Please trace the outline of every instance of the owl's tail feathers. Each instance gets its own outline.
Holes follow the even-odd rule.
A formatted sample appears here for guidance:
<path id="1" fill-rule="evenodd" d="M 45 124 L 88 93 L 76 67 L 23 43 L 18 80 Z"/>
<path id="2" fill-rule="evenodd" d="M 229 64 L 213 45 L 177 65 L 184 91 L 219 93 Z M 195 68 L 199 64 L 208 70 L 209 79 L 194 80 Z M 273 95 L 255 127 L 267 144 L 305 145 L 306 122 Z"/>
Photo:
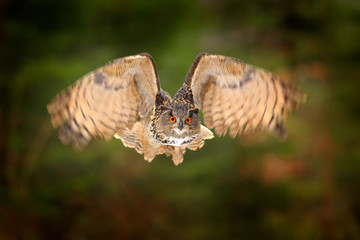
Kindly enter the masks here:
<path id="1" fill-rule="evenodd" d="M 177 166 L 181 163 L 183 162 L 183 155 L 186 151 L 186 147 L 182 146 L 174 146 L 166 145 L 167 149 L 165 153 L 167 157 L 168 156 L 172 156 L 172 159 L 175 165 Z"/>

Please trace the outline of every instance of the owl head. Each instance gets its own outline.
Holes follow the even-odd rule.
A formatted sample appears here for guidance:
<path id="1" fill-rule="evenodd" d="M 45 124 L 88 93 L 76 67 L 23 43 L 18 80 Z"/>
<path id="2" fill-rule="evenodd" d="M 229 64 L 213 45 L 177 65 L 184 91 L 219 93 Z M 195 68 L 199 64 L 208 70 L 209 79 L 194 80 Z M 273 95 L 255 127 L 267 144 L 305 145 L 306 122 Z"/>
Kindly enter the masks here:
<path id="1" fill-rule="evenodd" d="M 155 138 L 162 143 L 169 145 L 180 146 L 190 142 L 195 138 L 200 131 L 201 121 L 199 115 L 199 110 L 194 105 L 192 97 L 190 98 L 179 94 L 180 90 L 172 99 L 168 93 L 163 91 L 156 97 L 156 105 L 155 114 L 151 122 L 150 130 Z"/>

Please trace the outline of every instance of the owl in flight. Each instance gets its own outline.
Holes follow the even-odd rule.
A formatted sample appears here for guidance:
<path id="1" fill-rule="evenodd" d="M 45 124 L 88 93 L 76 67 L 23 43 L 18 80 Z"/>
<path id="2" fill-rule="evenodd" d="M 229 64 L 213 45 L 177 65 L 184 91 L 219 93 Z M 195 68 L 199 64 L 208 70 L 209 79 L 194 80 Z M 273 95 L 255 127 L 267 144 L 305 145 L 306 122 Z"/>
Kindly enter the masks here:
<path id="1" fill-rule="evenodd" d="M 173 98 L 166 92 L 161 89 L 155 64 L 149 53 L 142 53 L 136 55 L 115 59 L 104 66 L 84 76 L 50 102 L 47 107 L 52 119 L 53 127 L 61 126 L 59 137 L 63 144 L 72 143 L 75 149 L 82 149 L 86 146 L 93 136 L 99 136 L 109 140 L 114 137 L 121 140 L 126 147 L 135 148 L 137 152 L 144 155 L 145 160 L 152 161 L 156 155 L 162 154 L 171 155 L 175 166 L 181 163 L 186 149 L 196 150 L 204 146 L 204 140 L 213 138 L 213 133 L 207 128 L 214 128 L 217 135 L 223 136 L 229 131 L 230 136 L 234 138 L 238 134 L 251 131 L 259 127 L 272 131 L 285 138 L 287 134 L 283 122 L 287 112 L 295 107 L 297 103 L 304 100 L 305 95 L 283 81 L 277 76 L 265 70 L 244 63 L 234 58 L 206 53 L 199 54 L 191 66 L 183 84 Z M 201 125 L 199 110 L 203 112 L 204 123 L 207 127 Z"/>

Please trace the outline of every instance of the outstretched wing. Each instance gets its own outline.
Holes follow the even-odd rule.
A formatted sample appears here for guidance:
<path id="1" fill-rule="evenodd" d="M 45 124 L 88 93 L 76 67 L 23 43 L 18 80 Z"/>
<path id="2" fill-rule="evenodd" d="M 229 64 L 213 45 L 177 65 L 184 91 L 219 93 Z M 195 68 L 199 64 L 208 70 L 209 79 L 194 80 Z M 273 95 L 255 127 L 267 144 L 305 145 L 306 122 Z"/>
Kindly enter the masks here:
<path id="1" fill-rule="evenodd" d="M 101 136 L 108 140 L 113 136 L 116 131 L 119 134 L 127 128 L 131 129 L 138 117 L 145 118 L 152 112 L 155 102 L 155 97 L 160 88 L 160 85 L 155 65 L 151 56 L 146 53 L 136 55 L 117 59 L 110 62 L 106 65 L 84 76 L 50 102 L 47 107 L 48 111 L 51 115 L 52 119 L 52 123 L 54 127 L 62 126 L 59 135 L 60 140 L 65 144 L 72 142 L 74 147 L 81 150 L 90 140 L 92 136 Z"/>
<path id="2" fill-rule="evenodd" d="M 195 103 L 198 107 L 202 109 L 205 123 L 209 128 L 215 128 L 215 132 L 219 135 L 225 135 L 229 128 L 229 134 L 233 137 L 242 132 L 250 131 L 258 127 L 265 128 L 276 132 L 282 137 L 286 137 L 286 130 L 283 124 L 284 118 L 287 112 L 295 107 L 297 103 L 305 99 L 305 94 L 303 94 L 283 81 L 277 76 L 265 70 L 246 64 L 239 60 L 225 56 L 203 53 L 198 55 L 191 67 L 186 78 L 185 82 L 192 90 Z"/>

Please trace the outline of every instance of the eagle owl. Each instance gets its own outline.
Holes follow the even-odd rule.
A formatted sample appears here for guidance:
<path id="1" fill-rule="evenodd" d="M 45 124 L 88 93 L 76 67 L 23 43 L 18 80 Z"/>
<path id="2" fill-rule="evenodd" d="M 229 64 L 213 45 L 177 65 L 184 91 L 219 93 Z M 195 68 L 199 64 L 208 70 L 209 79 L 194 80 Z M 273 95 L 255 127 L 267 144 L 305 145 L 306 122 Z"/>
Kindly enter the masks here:
<path id="1" fill-rule="evenodd" d="M 282 137 L 286 137 L 286 131 L 283 122 L 287 112 L 295 107 L 297 103 L 304 100 L 305 95 L 283 81 L 277 76 L 265 70 L 244 63 L 234 58 L 206 53 L 202 53 L 197 56 L 190 68 L 182 86 L 173 98 L 166 92 L 161 89 L 155 64 L 149 53 L 143 53 L 135 55 L 116 59 L 92 72 L 87 74 L 57 96 L 48 104 L 47 108 L 52 118 L 53 127 L 61 126 L 59 137 L 63 144 L 73 143 L 74 148 L 82 150 L 88 143 L 92 136 L 99 136 L 109 140 L 114 137 L 121 140 L 126 147 L 135 148 L 137 152 L 144 155 L 145 160 L 152 161 L 156 155 L 161 154 L 172 155 L 172 159 L 175 165 L 181 164 L 186 149 L 196 150 L 204 146 L 204 140 L 213 138 L 213 133 L 207 128 L 214 128 L 217 135 L 224 135 L 229 131 L 230 136 L 234 138 L 238 134 L 251 131 L 258 127 L 276 132 Z M 203 112 L 204 123 L 207 127 L 201 125 L 199 110 Z"/>

